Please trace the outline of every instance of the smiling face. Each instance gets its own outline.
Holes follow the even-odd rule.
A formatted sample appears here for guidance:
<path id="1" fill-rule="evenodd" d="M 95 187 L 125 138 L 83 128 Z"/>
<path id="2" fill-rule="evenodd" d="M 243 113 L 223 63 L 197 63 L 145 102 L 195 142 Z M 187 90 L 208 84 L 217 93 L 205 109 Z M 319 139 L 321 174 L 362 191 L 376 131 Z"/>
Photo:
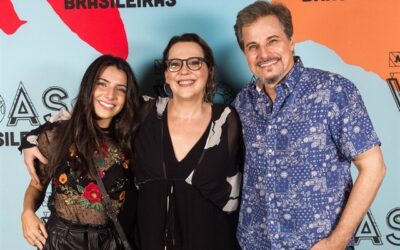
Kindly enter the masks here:
<path id="1" fill-rule="evenodd" d="M 166 81 L 169 85 L 172 91 L 174 99 L 193 100 L 202 100 L 204 96 L 208 75 L 208 67 L 206 63 L 202 62 L 201 68 L 197 70 L 192 70 L 187 67 L 187 61 L 182 63 L 183 64 L 181 69 L 175 72 L 168 71 L 168 67 L 164 72 Z M 169 49 L 168 56 L 167 60 L 176 59 L 182 59 L 182 60 L 194 57 L 204 58 L 204 54 L 201 46 L 194 42 L 177 42 Z"/>
<path id="2" fill-rule="evenodd" d="M 274 86 L 279 83 L 282 79 L 290 70 L 294 64 L 293 51 L 294 53 L 294 44 L 292 40 L 287 37 L 282 26 L 277 17 L 273 15 L 269 15 L 257 19 L 256 21 L 242 28 L 244 47 L 244 52 L 250 69 L 254 75 L 260 79 L 262 83 L 268 84 Z"/>
<path id="3" fill-rule="evenodd" d="M 107 66 L 100 75 L 95 83 L 95 86 L 93 92 L 93 103 L 94 111 L 97 117 L 97 121 L 98 125 L 102 128 L 108 128 L 113 118 L 121 111 L 124 106 L 126 98 L 127 84 L 127 77 L 124 71 L 120 70 L 114 66 Z"/>

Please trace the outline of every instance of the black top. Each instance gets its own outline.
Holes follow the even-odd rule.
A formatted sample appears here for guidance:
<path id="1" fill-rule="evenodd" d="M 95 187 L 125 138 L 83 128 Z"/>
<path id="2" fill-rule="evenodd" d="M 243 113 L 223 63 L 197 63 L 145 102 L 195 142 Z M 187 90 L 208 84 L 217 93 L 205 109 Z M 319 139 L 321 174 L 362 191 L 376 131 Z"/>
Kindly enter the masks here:
<path id="1" fill-rule="evenodd" d="M 143 250 L 153 250 L 162 249 L 166 246 L 170 249 L 183 249 L 187 250 L 238 249 L 235 233 L 236 225 L 236 211 L 238 203 L 241 176 L 239 169 L 242 165 L 242 151 L 241 132 L 239 120 L 233 109 L 219 105 L 212 105 L 212 119 L 205 132 L 181 162 L 177 160 L 174 153 L 171 139 L 168 128 L 166 107 L 168 102 L 167 98 L 160 98 L 152 109 L 140 128 L 135 140 L 134 149 L 135 154 L 134 165 L 137 186 L 139 187 L 138 196 L 138 223 L 140 243 Z"/>
<path id="2" fill-rule="evenodd" d="M 46 186 L 51 181 L 52 189 L 52 194 L 48 201 L 49 209 L 62 218 L 72 221 L 84 224 L 103 224 L 108 223 L 109 219 L 101 201 L 101 193 L 97 186 L 96 181 L 87 176 L 78 177 L 71 166 L 79 167 L 79 158 L 78 153 L 73 146 L 70 149 L 70 157 L 66 160 L 66 164 L 58 167 L 51 180 L 46 178 L 46 166 L 42 165 L 36 160 L 36 169 L 42 185 Z M 115 210 L 123 227 L 130 238 L 137 238 L 133 235 L 136 222 L 136 209 L 137 193 L 135 188 L 130 184 L 132 178 L 127 159 L 116 145 L 110 138 L 102 147 L 102 153 L 95 155 L 96 165 L 102 177 L 102 180 L 111 199 Z M 52 120 L 29 132 L 22 140 L 19 150 L 32 147 L 37 146 L 44 155 L 48 157 L 48 148 L 54 128 L 58 126 L 58 122 L 55 118 L 56 122 Z"/>
<path id="3" fill-rule="evenodd" d="M 105 224 L 110 220 L 102 201 L 102 194 L 95 180 L 88 175 L 80 175 L 79 171 L 81 167 L 81 157 L 75 146 L 71 144 L 65 163 L 57 167 L 54 173 L 50 179 L 47 173 L 49 169 L 48 165 L 39 164 L 36 169 L 42 185 L 46 187 L 49 182 L 51 183 L 52 193 L 48 201 L 49 209 L 60 217 L 64 219 L 82 224 L 90 224 L 94 225 Z M 114 211 L 118 214 L 125 200 L 126 193 L 129 186 L 129 161 L 108 135 L 106 140 L 101 146 L 101 152 L 95 152 L 93 159 L 97 170 L 111 199 L 112 207 Z M 38 149 L 47 157 L 51 154 L 52 140 L 53 136 L 61 131 L 56 129 L 60 123 L 48 123 L 42 128 L 42 132 L 37 135 Z"/>

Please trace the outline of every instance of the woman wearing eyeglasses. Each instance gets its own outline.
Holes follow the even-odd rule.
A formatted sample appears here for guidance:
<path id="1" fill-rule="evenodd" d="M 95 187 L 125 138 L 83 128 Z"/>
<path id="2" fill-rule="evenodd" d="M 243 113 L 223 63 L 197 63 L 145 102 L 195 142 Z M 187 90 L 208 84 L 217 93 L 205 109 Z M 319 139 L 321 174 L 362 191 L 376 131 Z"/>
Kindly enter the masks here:
<path id="1" fill-rule="evenodd" d="M 228 107 L 211 103 L 215 89 L 214 74 L 215 66 L 212 51 L 203 39 L 195 34 L 185 34 L 171 38 L 163 53 L 165 81 L 172 93 L 171 98 L 159 98 L 151 108 L 149 114 L 139 130 L 134 145 L 134 168 L 138 190 L 138 224 L 141 249 L 183 249 L 187 250 L 238 249 L 235 235 L 235 213 L 238 203 L 241 176 L 239 169 L 242 163 L 242 147 L 240 122 L 234 110 Z"/>
<path id="2" fill-rule="evenodd" d="M 139 239 L 142 250 L 159 250 L 163 249 L 186 250 L 224 250 L 239 249 L 235 234 L 241 175 L 240 170 L 242 166 L 243 148 L 240 121 L 234 109 L 211 103 L 215 88 L 214 74 L 215 64 L 211 49 L 198 35 L 189 33 L 171 38 L 163 53 L 164 71 L 168 92 L 172 92 L 170 97 L 147 100 L 142 106 L 142 123 L 136 134 L 134 144 L 133 169 L 138 189 L 138 223 Z M 27 149 L 29 143 L 25 142 L 22 147 L 26 164 L 31 166 L 33 158 L 43 159 L 35 147 Z M 33 178 L 35 174 L 33 167 L 28 167 Z"/>

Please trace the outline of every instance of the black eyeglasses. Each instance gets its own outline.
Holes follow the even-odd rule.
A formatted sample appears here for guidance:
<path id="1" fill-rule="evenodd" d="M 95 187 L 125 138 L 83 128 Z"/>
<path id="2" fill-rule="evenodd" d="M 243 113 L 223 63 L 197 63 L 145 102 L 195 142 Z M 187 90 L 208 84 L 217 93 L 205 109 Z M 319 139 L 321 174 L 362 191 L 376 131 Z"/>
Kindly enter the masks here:
<path id="1" fill-rule="evenodd" d="M 200 69 L 201 69 L 203 62 L 205 62 L 205 59 L 201 57 L 189 57 L 191 58 L 183 59 L 179 59 L 173 58 L 175 59 L 166 60 L 165 62 L 169 71 L 171 72 L 175 72 L 179 71 L 182 67 L 183 66 L 183 62 L 185 62 L 187 67 L 191 70 L 196 71 Z"/>

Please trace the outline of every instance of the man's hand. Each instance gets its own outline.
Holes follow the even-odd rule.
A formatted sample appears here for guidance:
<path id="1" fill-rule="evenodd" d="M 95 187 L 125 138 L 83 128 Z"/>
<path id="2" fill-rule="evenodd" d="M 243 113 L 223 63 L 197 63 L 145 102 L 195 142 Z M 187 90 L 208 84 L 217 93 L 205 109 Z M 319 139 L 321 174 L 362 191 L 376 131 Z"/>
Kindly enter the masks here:
<path id="1" fill-rule="evenodd" d="M 38 159 L 41 163 L 46 164 L 48 163 L 47 159 L 43 156 L 37 147 L 35 146 L 36 147 L 27 148 L 22 150 L 23 155 L 24 159 L 24 162 L 31 177 L 33 182 L 37 184 L 41 183 L 35 169 L 34 164 L 35 159 Z"/>
<path id="2" fill-rule="evenodd" d="M 347 203 L 339 220 L 338 224 L 328 237 L 315 244 L 311 249 L 313 250 L 328 249 L 345 249 L 354 232 L 365 214 L 368 210 L 377 193 L 384 176 L 386 169 L 381 150 L 379 146 L 376 146 L 357 156 L 353 161 L 359 172 L 350 195 Z"/>
<path id="3" fill-rule="evenodd" d="M 333 250 L 342 250 L 346 249 L 347 243 L 347 241 L 335 240 L 334 240 L 329 237 L 324 239 L 323 239 L 314 245 L 310 250 L 328 250 L 326 249 Z"/>

